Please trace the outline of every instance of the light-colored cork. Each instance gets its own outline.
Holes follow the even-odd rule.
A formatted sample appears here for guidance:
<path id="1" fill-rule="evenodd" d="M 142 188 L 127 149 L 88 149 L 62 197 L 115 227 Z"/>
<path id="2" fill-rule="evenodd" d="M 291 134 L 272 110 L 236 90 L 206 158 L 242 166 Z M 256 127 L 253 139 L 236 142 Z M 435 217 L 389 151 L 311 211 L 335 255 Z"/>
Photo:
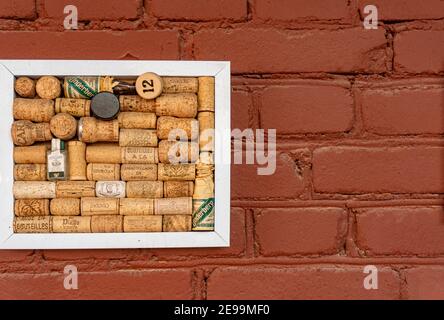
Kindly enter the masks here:
<path id="1" fill-rule="evenodd" d="M 55 198 L 57 199 L 52 199 L 50 205 L 50 211 L 51 215 L 70 216 L 75 216 L 80 215 L 81 211 L 80 210 L 80 199 L 74 198 Z"/>
<path id="2" fill-rule="evenodd" d="M 34 145 L 36 146 L 18 147 L 14 147 L 13 156 L 15 164 L 46 164 L 47 160 L 46 154 L 48 149 L 46 145 Z"/>
<path id="3" fill-rule="evenodd" d="M 14 122 L 11 128 L 11 134 L 14 144 L 18 146 L 29 146 L 33 144 L 37 141 L 49 141 L 52 137 L 50 129 L 50 125 L 47 123 L 33 123 L 27 120 L 20 120 Z"/>
<path id="4" fill-rule="evenodd" d="M 103 215 L 101 216 L 92 216 L 91 219 L 91 231 L 94 233 L 114 233 L 123 232 L 123 216 L 117 215 L 119 216 L 113 215 Z"/>
<path id="5" fill-rule="evenodd" d="M 13 192 L 15 199 L 51 199 L 56 197 L 56 183 L 48 181 L 15 181 L 13 187 Z"/>
<path id="6" fill-rule="evenodd" d="M 163 198 L 154 200 L 154 215 L 192 215 L 193 206 L 192 201 L 192 197 L 179 197 L 177 198 Z"/>
<path id="7" fill-rule="evenodd" d="M 121 176 L 122 180 L 127 181 L 153 181 L 157 180 L 157 164 L 123 164 L 121 168 Z"/>
<path id="8" fill-rule="evenodd" d="M 142 98 L 137 95 L 121 95 L 119 96 L 120 108 L 121 112 L 144 112 L 155 113 L 155 100 L 147 100 Z"/>
<path id="9" fill-rule="evenodd" d="M 20 199 L 15 201 L 14 208 L 14 212 L 16 216 L 46 216 L 50 214 L 50 199 Z"/>
<path id="10" fill-rule="evenodd" d="M 58 113 L 51 119 L 50 124 L 50 129 L 53 135 L 58 138 L 62 140 L 69 140 L 75 137 L 77 130 L 77 122 L 75 118 L 71 115 L 67 113 Z"/>
<path id="11" fill-rule="evenodd" d="M 212 152 L 200 152 L 199 157 L 199 163 L 204 164 L 214 165 L 214 153 Z"/>
<path id="12" fill-rule="evenodd" d="M 162 216 L 156 216 L 152 215 L 150 216 L 144 215 L 146 216 L 124 216 L 124 222 L 123 224 L 124 232 L 162 232 Z"/>
<path id="13" fill-rule="evenodd" d="M 119 215 L 119 198 L 105 198 L 89 197 L 85 197 L 81 199 L 81 215 Z"/>
<path id="14" fill-rule="evenodd" d="M 210 112 L 205 111 L 205 112 L 198 112 L 199 130 L 199 135 L 200 135 L 199 139 L 200 151 L 209 151 L 214 152 L 215 124 L 214 112 Z"/>
<path id="15" fill-rule="evenodd" d="M 95 181 L 57 181 L 57 185 L 56 190 L 57 198 L 72 198 L 91 197 L 95 197 Z"/>
<path id="16" fill-rule="evenodd" d="M 99 163 L 118 164 L 122 163 L 122 156 L 121 158 L 122 152 L 120 146 L 116 144 L 105 144 L 96 144 L 88 145 L 86 149 L 86 161 L 89 163 Z"/>
<path id="17" fill-rule="evenodd" d="M 135 86 L 137 94 L 144 99 L 153 99 L 157 97 L 162 93 L 163 89 L 163 82 L 161 77 L 156 74 L 152 72 L 147 72 L 142 74 L 136 79 Z"/>
<path id="18" fill-rule="evenodd" d="M 192 93 L 177 93 L 173 94 L 164 94 L 156 99 L 156 116 L 172 116 L 182 118 L 195 118 L 197 114 L 197 107 L 198 103 L 196 94 Z"/>
<path id="19" fill-rule="evenodd" d="M 196 166 L 196 172 L 195 187 L 193 195 L 193 210 L 192 231 L 210 231 L 214 230 L 215 217 L 214 178 L 213 173 L 214 165 L 203 164 L 199 162 Z"/>
<path id="20" fill-rule="evenodd" d="M 194 189 L 194 182 L 192 181 L 165 181 L 164 184 L 164 197 L 167 198 L 186 197 L 190 197 L 193 195 Z"/>
<path id="21" fill-rule="evenodd" d="M 78 141 L 68 141 L 68 149 L 69 171 L 69 176 L 70 180 L 77 181 L 83 181 L 87 180 L 86 173 L 86 165 L 87 167 L 86 158 L 86 144 L 82 142 Z"/>
<path id="22" fill-rule="evenodd" d="M 91 100 L 83 99 L 56 98 L 55 103 L 55 113 L 67 113 L 75 117 L 90 117 L 90 110 Z"/>
<path id="23" fill-rule="evenodd" d="M 84 117 L 79 120 L 78 129 L 78 136 L 80 141 L 88 143 L 103 142 L 115 142 L 119 141 L 119 125 L 118 120 L 108 121 L 98 120 L 93 117 Z"/>
<path id="24" fill-rule="evenodd" d="M 123 164 L 153 164 L 158 163 L 158 149 L 151 147 L 121 147 L 121 160 Z"/>
<path id="25" fill-rule="evenodd" d="M 198 100 L 199 105 L 198 106 L 198 111 L 215 111 L 215 77 L 199 77 Z"/>
<path id="26" fill-rule="evenodd" d="M 154 199 L 132 198 L 124 198 L 120 200 L 120 215 L 154 215 Z"/>
<path id="27" fill-rule="evenodd" d="M 167 116 L 162 116 L 158 118 L 157 125 L 157 134 L 159 139 L 172 141 L 177 140 L 197 140 L 199 135 L 199 125 L 198 120 L 189 118 L 178 118 Z"/>
<path id="28" fill-rule="evenodd" d="M 20 77 L 16 79 L 15 84 L 15 90 L 17 94 L 21 97 L 26 98 L 34 98 L 36 94 L 35 81 L 32 79 L 28 77 Z"/>
<path id="29" fill-rule="evenodd" d="M 103 197 L 120 198 L 124 198 L 126 194 L 126 183 L 123 181 L 99 181 L 97 182 L 96 183 L 96 197 Z"/>
<path id="30" fill-rule="evenodd" d="M 53 216 L 52 219 L 53 233 L 91 233 L 91 217 L 77 216 Z"/>
<path id="31" fill-rule="evenodd" d="M 198 79 L 194 77 L 162 77 L 163 83 L 163 93 L 198 93 Z"/>
<path id="32" fill-rule="evenodd" d="M 163 218 L 163 232 L 187 232 L 191 231 L 192 223 L 192 219 L 191 215 L 164 215 Z"/>
<path id="33" fill-rule="evenodd" d="M 93 181 L 100 181 L 98 180 L 107 181 L 113 181 L 120 180 L 120 176 L 121 168 L 120 164 L 112 164 L 94 163 L 90 163 L 87 167 L 87 176 L 88 180 Z"/>
<path id="34" fill-rule="evenodd" d="M 178 180 L 182 181 L 185 180 L 190 181 L 195 179 L 195 164 L 170 164 L 158 163 L 158 180 L 165 181 L 174 180 Z"/>
<path id="35" fill-rule="evenodd" d="M 157 147 L 158 141 L 157 134 L 155 130 L 145 129 L 120 129 L 119 142 L 120 147 Z"/>
<path id="36" fill-rule="evenodd" d="M 13 105 L 13 111 L 14 119 L 19 120 L 27 120 L 35 122 L 49 122 L 55 114 L 54 107 L 54 101 L 46 99 L 35 99 L 15 98 Z"/>
<path id="37" fill-rule="evenodd" d="M 54 99 L 60 97 L 62 88 L 60 80 L 53 76 L 44 76 L 40 78 L 39 78 L 36 83 L 36 91 L 38 96 L 43 99 Z"/>
<path id="38" fill-rule="evenodd" d="M 45 181 L 46 179 L 47 169 L 45 164 L 16 164 L 14 167 L 14 179 L 17 181 Z"/>
<path id="39" fill-rule="evenodd" d="M 127 198 L 163 198 L 163 181 L 128 181 L 127 184 Z"/>
<path id="40" fill-rule="evenodd" d="M 184 163 L 193 163 L 197 161 L 199 157 L 199 144 L 196 142 L 176 141 L 160 140 L 158 148 L 159 158 L 159 162 L 164 163 L 171 163 L 175 164 Z"/>
<path id="41" fill-rule="evenodd" d="M 119 125 L 121 129 L 155 129 L 156 127 L 157 117 L 155 113 L 133 112 L 121 112 L 118 116 Z"/>
<path id="42" fill-rule="evenodd" d="M 28 216 L 26 217 L 14 217 L 13 227 L 14 233 L 52 233 L 52 216 Z"/>

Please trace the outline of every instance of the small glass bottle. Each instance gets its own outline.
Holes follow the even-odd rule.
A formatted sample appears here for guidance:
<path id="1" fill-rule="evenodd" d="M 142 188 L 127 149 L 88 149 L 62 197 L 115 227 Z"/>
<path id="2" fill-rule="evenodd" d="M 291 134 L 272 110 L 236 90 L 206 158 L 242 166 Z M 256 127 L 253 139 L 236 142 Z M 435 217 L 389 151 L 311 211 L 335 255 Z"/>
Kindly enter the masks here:
<path id="1" fill-rule="evenodd" d="M 59 139 L 52 139 L 51 144 L 51 151 L 47 151 L 47 177 L 49 181 L 62 180 L 68 180 L 68 169 L 67 152 L 65 149 L 65 142 Z"/>

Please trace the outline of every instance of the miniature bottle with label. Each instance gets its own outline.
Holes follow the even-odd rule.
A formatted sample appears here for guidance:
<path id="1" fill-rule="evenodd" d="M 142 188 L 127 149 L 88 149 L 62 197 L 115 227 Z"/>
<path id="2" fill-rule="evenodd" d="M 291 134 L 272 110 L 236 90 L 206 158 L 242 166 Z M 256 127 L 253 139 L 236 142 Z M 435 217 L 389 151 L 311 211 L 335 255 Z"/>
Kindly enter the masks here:
<path id="1" fill-rule="evenodd" d="M 68 166 L 67 156 L 67 152 L 65 149 L 65 142 L 59 139 L 52 139 L 51 146 L 51 151 L 48 151 L 47 156 L 47 166 L 48 164 L 47 172 L 47 176 L 48 180 L 52 181 L 57 180 L 68 180 L 68 171 L 67 164 Z"/>

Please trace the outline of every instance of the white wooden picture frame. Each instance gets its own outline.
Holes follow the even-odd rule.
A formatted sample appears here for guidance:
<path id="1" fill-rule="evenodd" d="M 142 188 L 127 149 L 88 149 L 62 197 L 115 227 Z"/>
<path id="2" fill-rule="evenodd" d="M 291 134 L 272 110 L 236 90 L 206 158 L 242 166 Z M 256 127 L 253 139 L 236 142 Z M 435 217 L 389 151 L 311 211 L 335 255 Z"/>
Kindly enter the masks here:
<path id="1" fill-rule="evenodd" d="M 158 248 L 201 247 L 228 247 L 230 242 L 230 158 L 217 162 L 217 153 L 231 155 L 230 144 L 230 62 L 182 61 L 127 61 L 95 60 L 0 60 L 0 215 L 0 249 L 78 249 L 119 248 Z M 13 232 L 14 203 L 13 192 L 13 144 L 10 131 L 13 121 L 12 108 L 14 96 L 14 77 L 19 76 L 39 77 L 43 75 L 66 76 L 80 75 L 85 76 L 109 75 L 122 77 L 129 76 L 134 77 L 148 71 L 154 72 L 162 76 L 215 76 L 215 153 L 216 157 L 215 174 L 215 232 L 176 232 L 134 233 L 78 233 L 18 234 Z"/>

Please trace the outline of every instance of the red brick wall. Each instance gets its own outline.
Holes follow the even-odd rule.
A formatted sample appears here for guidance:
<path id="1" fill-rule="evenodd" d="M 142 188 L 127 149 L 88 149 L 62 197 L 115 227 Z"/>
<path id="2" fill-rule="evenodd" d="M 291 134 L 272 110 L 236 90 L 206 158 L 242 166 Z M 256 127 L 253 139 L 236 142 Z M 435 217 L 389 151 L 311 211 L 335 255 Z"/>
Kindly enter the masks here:
<path id="1" fill-rule="evenodd" d="M 33 251 L 0 251 L 0 298 L 182 298 L 186 299 L 239 298 L 381 298 L 385 299 L 444 298 L 444 140 L 444 2 L 439 0 L 348 1 L 344 0 L 223 0 L 215 1 L 193 0 L 97 0 L 0 0 L 0 58 L 133 59 L 220 59 L 232 61 L 233 83 L 232 112 L 233 127 L 276 128 L 278 136 L 278 170 L 273 176 L 256 176 L 256 166 L 233 165 L 232 184 L 232 246 L 220 249 Z M 78 31 L 63 31 L 63 8 L 66 3 L 78 5 L 80 22 Z M 381 21 L 378 30 L 364 30 L 362 7 L 367 4 L 377 4 Z M 78 290 L 63 289 L 63 270 L 66 264 L 75 264 L 80 272 Z M 365 265 L 376 265 L 379 270 L 379 290 L 363 289 Z"/>

